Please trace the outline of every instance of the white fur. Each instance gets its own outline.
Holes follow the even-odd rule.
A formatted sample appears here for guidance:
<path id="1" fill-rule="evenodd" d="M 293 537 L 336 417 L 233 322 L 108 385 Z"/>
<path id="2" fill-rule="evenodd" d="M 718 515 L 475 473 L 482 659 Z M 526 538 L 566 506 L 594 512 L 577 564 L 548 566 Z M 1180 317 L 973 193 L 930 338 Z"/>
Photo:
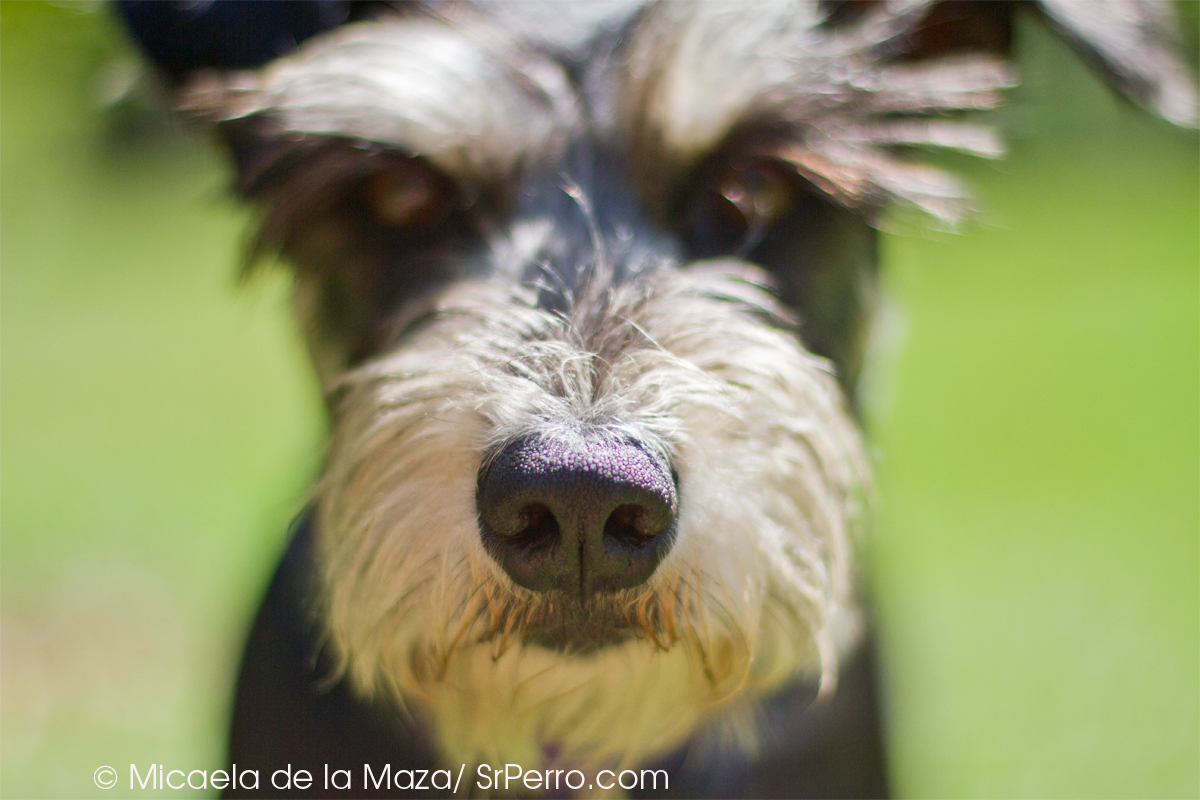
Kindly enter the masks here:
<path id="1" fill-rule="evenodd" d="M 634 284 L 579 298 L 569 318 L 534 309 L 525 290 L 482 280 L 454 285 L 436 299 L 437 316 L 389 354 L 352 373 L 344 382 L 328 469 L 319 489 L 319 551 L 328 629 L 355 687 L 422 707 L 436 721 L 441 749 L 450 761 L 540 763 L 547 748 L 578 765 L 638 761 L 677 745 L 706 720 L 803 674 L 832 676 L 845 623 L 854 616 L 850 550 L 866 477 L 860 439 L 827 363 L 805 352 L 791 333 L 765 323 L 772 301 L 753 281 L 763 277 L 741 264 L 715 264 L 665 270 Z M 481 546 L 474 497 L 478 467 L 490 448 L 521 434 L 580 423 L 622 428 L 670 457 L 679 471 L 681 500 L 676 543 L 647 585 L 612 598 L 639 627 L 640 637 L 587 655 L 561 653 L 521 642 L 521 622 L 541 612 L 546 599 L 513 584 Z"/>
<path id="2" fill-rule="evenodd" d="M 204 114 L 219 106 L 221 118 L 232 119 L 269 111 L 279 132 L 335 135 L 388 144 L 427 157 L 447 173 L 463 177 L 504 177 L 526 161 L 548 157 L 562 141 L 564 131 L 576 124 L 577 111 L 562 70 L 546 59 L 526 58 L 493 30 L 477 31 L 468 18 L 452 24 L 423 15 L 391 19 L 386 23 L 350 24 L 307 42 L 295 52 L 254 73 L 235 73 L 215 86 L 208 75 L 197 81 L 183 101 L 183 107 Z"/>

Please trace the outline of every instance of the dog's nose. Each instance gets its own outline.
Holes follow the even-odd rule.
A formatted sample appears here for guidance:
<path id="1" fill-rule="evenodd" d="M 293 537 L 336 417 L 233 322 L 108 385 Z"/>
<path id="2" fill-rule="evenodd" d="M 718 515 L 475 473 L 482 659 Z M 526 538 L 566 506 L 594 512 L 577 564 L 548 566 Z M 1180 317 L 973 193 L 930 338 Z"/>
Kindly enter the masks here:
<path id="1" fill-rule="evenodd" d="M 571 432 L 522 438 L 509 444 L 480 470 L 477 493 L 483 545 L 517 584 L 534 591 L 560 589 L 581 600 L 598 591 L 628 588 L 645 583 L 672 545 L 678 504 L 677 477 L 664 460 L 632 440 Z"/>

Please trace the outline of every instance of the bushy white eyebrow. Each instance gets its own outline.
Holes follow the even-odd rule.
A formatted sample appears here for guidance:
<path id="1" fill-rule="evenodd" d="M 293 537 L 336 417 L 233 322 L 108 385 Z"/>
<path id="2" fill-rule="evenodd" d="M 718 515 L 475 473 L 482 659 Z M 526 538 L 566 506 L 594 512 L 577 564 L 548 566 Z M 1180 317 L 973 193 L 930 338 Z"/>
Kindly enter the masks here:
<path id="1" fill-rule="evenodd" d="M 201 79 L 192 85 L 182 103 L 185 108 L 221 122 L 263 114 L 276 134 L 311 134 L 355 138 L 391 146 L 426 158 L 451 175 L 493 178 L 506 176 L 521 165 L 556 151 L 575 118 L 574 97 L 560 68 L 551 61 L 488 38 L 472 20 L 450 22 L 421 14 L 353 24 L 309 41 L 297 51 L 257 72 L 228 74 L 215 83 Z"/>

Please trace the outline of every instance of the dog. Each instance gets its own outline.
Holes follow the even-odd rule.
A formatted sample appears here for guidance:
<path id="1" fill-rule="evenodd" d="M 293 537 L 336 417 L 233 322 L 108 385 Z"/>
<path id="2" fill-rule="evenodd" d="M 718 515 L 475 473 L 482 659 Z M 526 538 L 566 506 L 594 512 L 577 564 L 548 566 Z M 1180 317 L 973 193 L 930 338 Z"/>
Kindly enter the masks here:
<path id="1" fill-rule="evenodd" d="M 1008 61 L 1016 3 L 919 1 L 766 3 L 126 3 L 118 5 L 132 32 L 171 81 L 180 110 L 212 126 L 234 154 L 238 193 L 262 209 L 249 263 L 278 253 L 294 268 L 294 304 L 333 420 L 329 457 L 248 638 L 233 711 L 230 796 L 614 795 L 647 796 L 886 796 L 888 788 L 871 626 L 854 560 L 871 508 L 870 474 L 855 400 L 877 289 L 877 224 L 890 204 L 908 204 L 953 227 L 971 208 L 955 179 L 905 158 L 903 148 L 938 146 L 994 157 L 1002 150 L 995 134 L 962 115 L 995 107 L 1017 79 Z M 1124 0 L 1095 3 L 1046 0 L 1032 8 L 1135 101 L 1176 124 L 1196 125 L 1195 88 L 1172 47 L 1169 6 Z"/>

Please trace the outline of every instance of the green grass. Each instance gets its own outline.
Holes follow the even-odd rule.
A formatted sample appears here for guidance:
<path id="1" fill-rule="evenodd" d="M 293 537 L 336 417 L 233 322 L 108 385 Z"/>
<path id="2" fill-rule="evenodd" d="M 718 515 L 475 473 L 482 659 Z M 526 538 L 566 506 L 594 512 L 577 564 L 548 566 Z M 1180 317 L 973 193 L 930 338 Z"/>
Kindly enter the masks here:
<path id="1" fill-rule="evenodd" d="M 286 286 L 279 278 L 236 291 L 234 276 L 245 215 L 224 199 L 224 167 L 217 151 L 186 137 L 139 135 L 133 119 L 120 129 L 113 114 L 101 114 L 92 99 L 98 77 L 118 54 L 121 41 L 106 13 L 6 2 L 0 8 L 1 147 L 0 330 L 2 334 L 0 493 L 0 561 L 3 565 L 2 791 L 5 797 L 92 796 L 92 771 L 103 763 L 117 767 L 124 783 L 130 762 L 211 768 L 223 759 L 223 731 L 240 636 L 286 530 L 321 459 L 321 411 L 295 332 L 285 318 Z"/>
<path id="2" fill-rule="evenodd" d="M 908 323 L 908 338 L 894 366 L 893 401 L 872 426 L 880 453 L 882 509 L 871 558 L 891 694 L 890 742 L 897 790 L 904 795 L 955 797 L 1195 797 L 1200 791 L 1200 519 L 1200 284 L 1199 188 L 1196 137 L 1147 121 L 1116 100 L 1038 31 L 1029 31 L 1024 71 L 1029 82 L 1008 120 L 1017 131 L 1010 158 L 1003 165 L 967 167 L 988 211 L 967 237 L 907 237 L 888 240 L 887 282 Z"/>
<path id="3" fill-rule="evenodd" d="M 1014 146 L 1000 165 L 941 159 L 971 177 L 987 211 L 963 236 L 928 233 L 908 224 L 885 240 L 886 283 L 906 335 L 896 356 L 881 360 L 869 427 L 879 460 L 880 508 L 868 562 L 887 664 L 890 748 L 897 791 L 905 796 L 1008 797 L 1197 796 L 1200 792 L 1200 172 L 1196 136 L 1145 119 L 1114 99 L 1042 33 L 1026 31 L 1025 85 L 1002 118 Z M 3 614 L 0 792 L 5 797 L 92 797 L 92 770 L 109 763 L 125 778 L 129 762 L 201 769 L 220 763 L 232 671 L 247 618 L 320 459 L 324 434 L 320 402 L 286 311 L 286 283 L 280 275 L 238 289 L 234 277 L 246 215 L 225 198 L 221 153 L 190 136 L 137 133 L 149 117 L 98 111 L 92 97 L 98 76 L 123 51 L 119 33 L 104 12 L 7 2 L 0 4 L 0 550 Z"/>

